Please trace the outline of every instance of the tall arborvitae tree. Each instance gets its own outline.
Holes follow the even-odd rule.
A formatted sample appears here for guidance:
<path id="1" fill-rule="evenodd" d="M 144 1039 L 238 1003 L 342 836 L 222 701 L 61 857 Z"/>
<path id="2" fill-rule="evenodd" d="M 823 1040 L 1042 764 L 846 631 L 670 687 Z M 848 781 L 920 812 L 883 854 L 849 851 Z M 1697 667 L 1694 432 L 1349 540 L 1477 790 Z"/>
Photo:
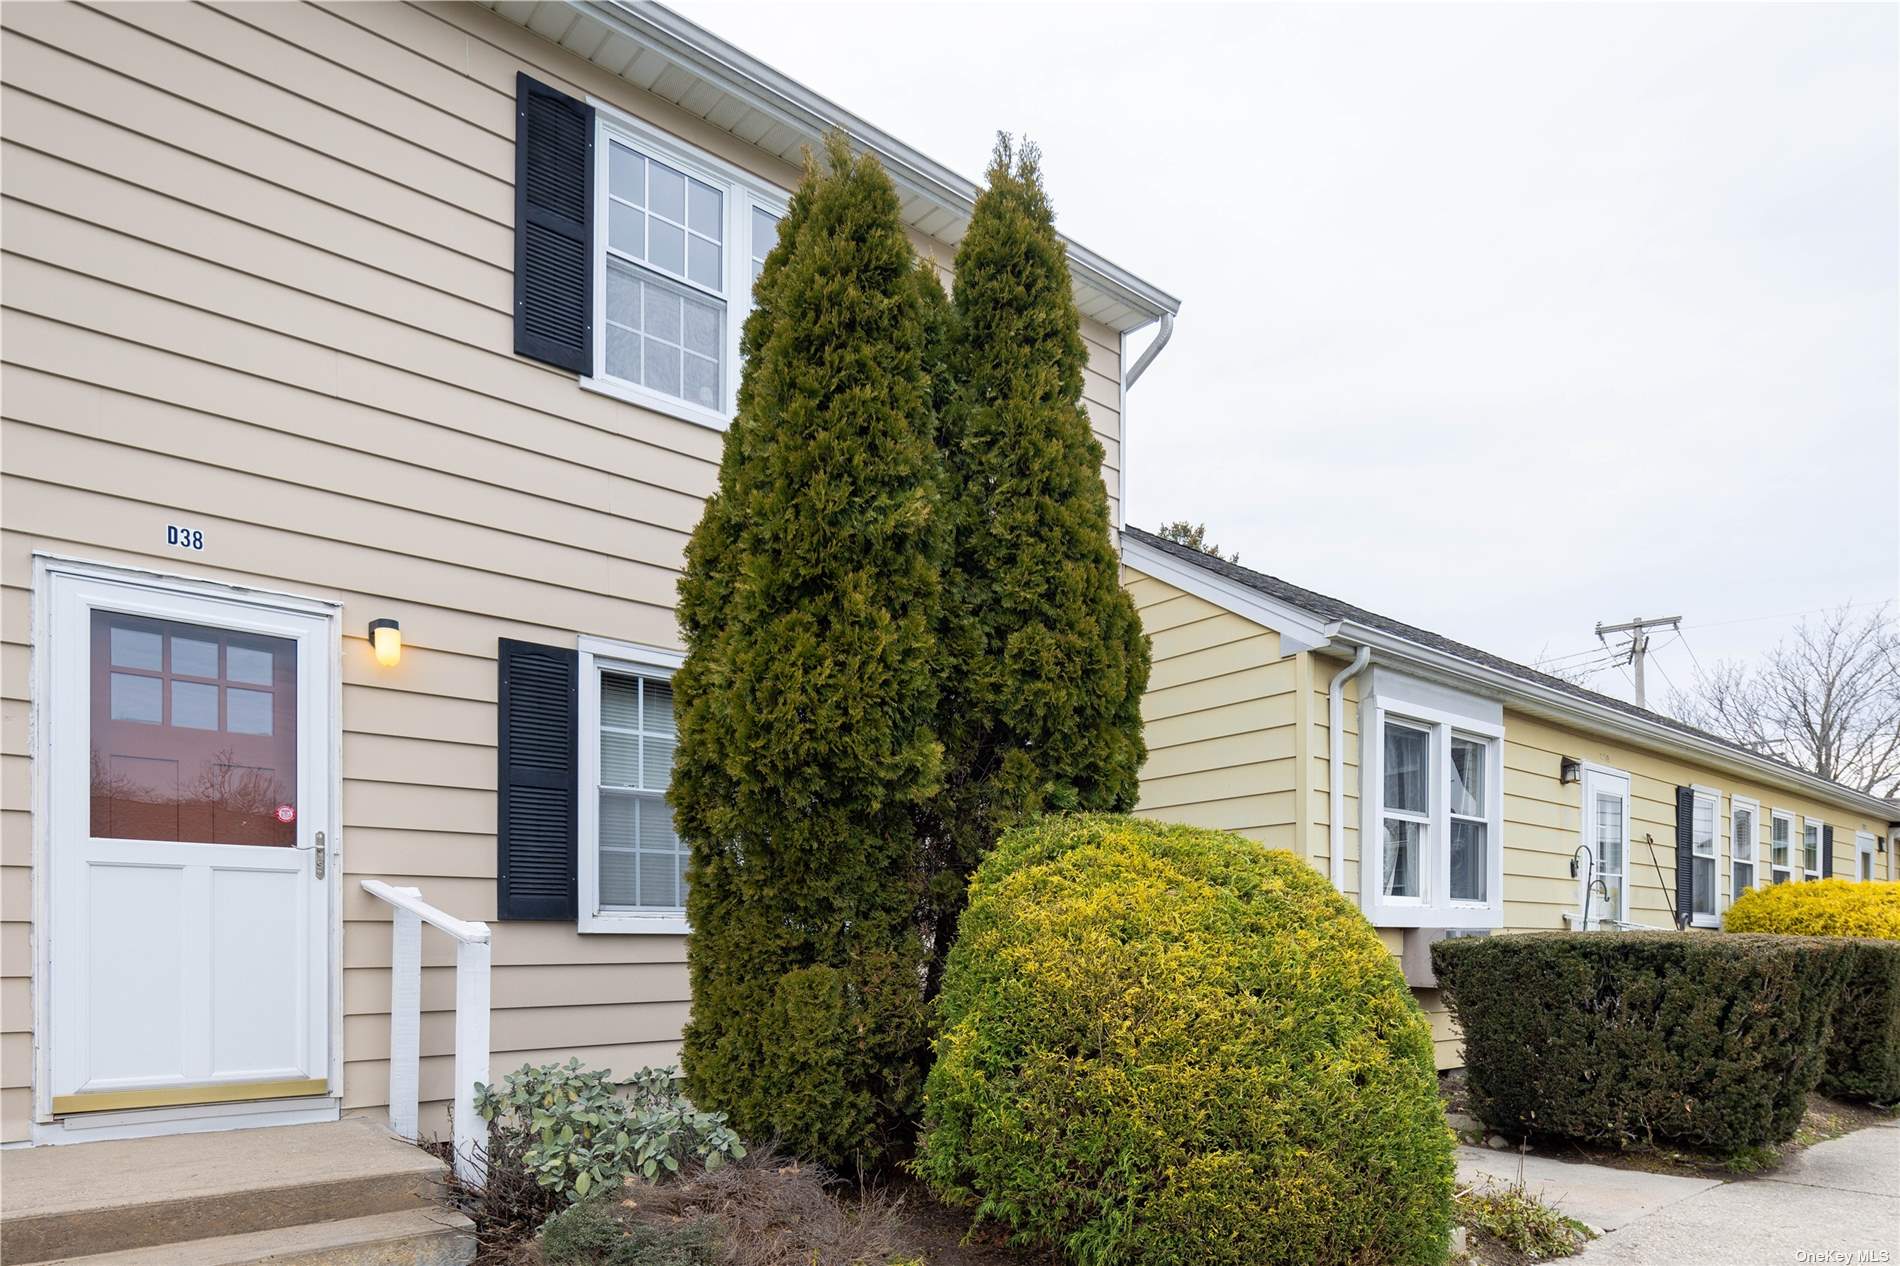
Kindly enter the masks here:
<path id="1" fill-rule="evenodd" d="M 737 1130 L 833 1165 L 863 1168 L 902 1137 L 919 1091 L 925 1031 L 919 987 L 924 949 L 916 931 L 915 807 L 939 786 L 941 750 L 934 736 L 934 633 L 942 552 L 941 469 L 924 366 L 925 310 L 895 191 L 881 167 L 834 135 L 808 169 L 761 277 L 743 338 L 745 359 L 737 419 L 727 433 L 719 485 L 689 546 L 679 613 L 689 653 L 675 680 L 682 732 L 671 796 L 679 831 L 691 846 L 688 953 L 694 1004 L 682 1051 L 688 1090 L 697 1105 L 728 1112 Z"/>
<path id="2" fill-rule="evenodd" d="M 1066 259 L 1032 145 L 1014 153 L 1008 136 L 1001 136 L 957 257 L 946 363 L 952 388 L 940 423 L 953 543 L 945 573 L 938 730 L 945 747 L 944 789 L 920 814 L 926 869 L 926 931 L 931 941 L 930 992 L 952 936 L 970 872 L 1010 823 L 1052 809 L 1127 810 L 1137 800 L 1139 768 L 1145 757 L 1138 706 L 1150 672 L 1148 642 L 1131 601 L 1121 588 L 1102 470 L 1103 452 L 1081 403 L 1086 353 Z"/>

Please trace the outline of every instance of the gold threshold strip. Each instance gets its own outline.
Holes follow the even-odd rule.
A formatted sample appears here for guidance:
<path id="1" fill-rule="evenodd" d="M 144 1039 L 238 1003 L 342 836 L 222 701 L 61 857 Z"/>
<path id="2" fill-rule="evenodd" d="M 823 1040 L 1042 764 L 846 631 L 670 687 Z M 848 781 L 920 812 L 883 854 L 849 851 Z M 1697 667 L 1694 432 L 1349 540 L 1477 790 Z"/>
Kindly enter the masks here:
<path id="1" fill-rule="evenodd" d="M 53 1100 L 53 1112 L 58 1115 L 92 1112 L 314 1096 L 328 1093 L 327 1078 L 241 1083 L 87 1093 L 57 1096 Z"/>

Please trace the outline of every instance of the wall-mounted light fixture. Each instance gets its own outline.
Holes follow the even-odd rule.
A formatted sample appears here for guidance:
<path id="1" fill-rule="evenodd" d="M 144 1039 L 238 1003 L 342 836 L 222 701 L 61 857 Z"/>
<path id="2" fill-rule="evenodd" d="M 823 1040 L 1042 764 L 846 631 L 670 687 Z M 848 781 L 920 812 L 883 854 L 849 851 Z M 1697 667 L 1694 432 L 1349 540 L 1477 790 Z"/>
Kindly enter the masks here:
<path id="1" fill-rule="evenodd" d="M 1578 758 L 1566 757 L 1560 757 L 1560 783 L 1565 784 L 1579 783 L 1581 779 L 1581 762 Z"/>
<path id="2" fill-rule="evenodd" d="M 379 619 L 369 622 L 368 633 L 378 663 L 385 667 L 393 667 L 400 661 L 402 647 L 402 638 L 398 622 L 392 619 Z"/>

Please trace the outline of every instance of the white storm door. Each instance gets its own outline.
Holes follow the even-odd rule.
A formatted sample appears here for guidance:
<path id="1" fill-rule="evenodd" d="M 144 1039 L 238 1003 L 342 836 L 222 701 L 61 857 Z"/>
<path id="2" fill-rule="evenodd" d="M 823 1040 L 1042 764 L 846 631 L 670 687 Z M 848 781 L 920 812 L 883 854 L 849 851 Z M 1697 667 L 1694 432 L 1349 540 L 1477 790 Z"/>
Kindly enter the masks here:
<path id="1" fill-rule="evenodd" d="M 1627 888 L 1630 787 L 1628 774 L 1586 765 L 1582 781 L 1582 836 L 1589 849 L 1593 870 L 1579 875 L 1584 887 L 1579 897 L 1580 909 L 1587 911 L 1586 929 L 1627 921 Z"/>
<path id="2" fill-rule="evenodd" d="M 47 724 L 50 1042 L 51 1106 L 55 1114 L 329 1093 L 331 867 L 321 867 L 319 842 L 331 839 L 332 619 L 309 611 L 55 571 L 49 581 Z"/>

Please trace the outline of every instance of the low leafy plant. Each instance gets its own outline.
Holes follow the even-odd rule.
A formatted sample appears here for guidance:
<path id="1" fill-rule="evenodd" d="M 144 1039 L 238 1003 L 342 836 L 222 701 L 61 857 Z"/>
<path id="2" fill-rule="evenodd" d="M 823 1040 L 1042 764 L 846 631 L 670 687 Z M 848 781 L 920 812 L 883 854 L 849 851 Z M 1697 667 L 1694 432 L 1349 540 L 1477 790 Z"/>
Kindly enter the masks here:
<path id="1" fill-rule="evenodd" d="M 692 1162 L 711 1170 L 746 1153 L 743 1144 L 720 1113 L 700 1112 L 684 1098 L 676 1072 L 672 1068 L 644 1069 L 625 1083 L 616 1083 L 608 1070 L 587 1069 L 575 1058 L 562 1065 L 525 1066 L 507 1076 L 501 1086 L 478 1085 L 477 1109 L 490 1127 L 490 1157 L 516 1157 L 538 1186 L 573 1201 L 634 1174 L 647 1179 L 676 1174 Z"/>
<path id="2" fill-rule="evenodd" d="M 1590 1240 L 1596 1237 L 1596 1232 L 1577 1219 L 1566 1216 L 1529 1193 L 1520 1182 L 1506 1186 L 1488 1185 L 1460 1192 L 1456 1199 L 1456 1215 L 1460 1223 L 1487 1235 L 1535 1263 L 1576 1254 Z"/>
<path id="3" fill-rule="evenodd" d="M 1822 1071 L 1827 1029 L 1852 963 L 1854 943 L 1837 938 L 1687 933 L 1591 933 L 1520 934 L 1439 941 L 1432 949 L 1436 973 L 1463 1036 L 1471 1111 L 1490 1127 L 1512 1136 L 1539 1133 L 1613 1145 L 1669 1143 L 1724 1155 L 1786 1140 L 1793 1135 Z"/>
<path id="4" fill-rule="evenodd" d="M 1832 1018 L 1824 1072 L 1819 1088 L 1827 1095 L 1885 1103 L 1900 1101 L 1900 884 L 1828 879 L 1817 882 L 1782 884 L 1747 892 L 1731 908 L 1724 924 L 1729 931 L 1857 937 L 1854 965 Z"/>

